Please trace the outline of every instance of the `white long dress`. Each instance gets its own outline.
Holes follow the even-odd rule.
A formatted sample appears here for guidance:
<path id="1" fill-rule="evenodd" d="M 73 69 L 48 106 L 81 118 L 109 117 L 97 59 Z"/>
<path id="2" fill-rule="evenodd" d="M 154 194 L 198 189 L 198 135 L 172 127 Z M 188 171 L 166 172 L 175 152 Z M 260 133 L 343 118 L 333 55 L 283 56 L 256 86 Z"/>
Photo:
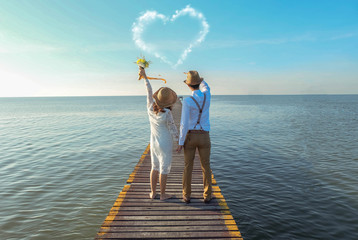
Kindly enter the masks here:
<path id="1" fill-rule="evenodd" d="M 173 145 L 173 138 L 177 141 L 179 136 L 178 135 L 178 131 L 175 125 L 171 111 L 169 109 L 165 109 L 165 112 L 160 112 L 159 111 L 157 115 L 153 110 L 153 105 L 154 101 L 152 95 L 153 95 L 151 86 L 148 79 L 144 79 L 147 91 L 147 110 L 148 112 L 151 130 L 150 144 L 151 156 L 152 169 L 160 172 L 160 174 L 169 174 L 171 168 Z"/>

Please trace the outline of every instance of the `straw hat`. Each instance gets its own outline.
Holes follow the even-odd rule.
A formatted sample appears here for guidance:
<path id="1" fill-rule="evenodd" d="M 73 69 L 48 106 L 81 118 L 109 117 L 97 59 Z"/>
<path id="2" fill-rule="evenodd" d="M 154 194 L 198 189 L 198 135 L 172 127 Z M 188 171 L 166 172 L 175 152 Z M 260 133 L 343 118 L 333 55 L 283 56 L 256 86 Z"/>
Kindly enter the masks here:
<path id="1" fill-rule="evenodd" d="M 187 78 L 184 82 L 189 85 L 196 85 L 200 84 L 203 80 L 204 79 L 200 77 L 198 72 L 193 70 L 185 74 L 187 74 Z"/>
<path id="2" fill-rule="evenodd" d="M 171 89 L 167 87 L 163 87 L 159 89 L 153 94 L 153 97 L 159 107 L 163 108 L 171 106 L 177 101 L 177 94 Z"/>

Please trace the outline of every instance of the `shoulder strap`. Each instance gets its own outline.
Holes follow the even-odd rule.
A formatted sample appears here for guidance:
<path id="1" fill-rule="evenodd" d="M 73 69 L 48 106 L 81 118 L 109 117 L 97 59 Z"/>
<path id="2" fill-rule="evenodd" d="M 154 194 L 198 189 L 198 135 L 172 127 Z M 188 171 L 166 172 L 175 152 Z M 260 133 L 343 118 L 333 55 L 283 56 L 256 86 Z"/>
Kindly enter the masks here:
<path id="1" fill-rule="evenodd" d="M 197 122 L 195 126 L 194 125 L 194 130 L 199 123 L 201 130 L 203 130 L 201 125 L 200 123 L 202 112 L 204 108 L 206 100 L 206 95 L 204 92 L 204 99 L 202 107 L 200 107 L 200 106 L 196 99 L 192 96 L 191 97 L 196 104 L 199 110 L 199 114 Z"/>
<path id="2" fill-rule="evenodd" d="M 191 95 L 191 99 L 194 101 L 197 106 L 200 112 L 201 109 L 199 104 L 196 99 L 192 96 Z"/>

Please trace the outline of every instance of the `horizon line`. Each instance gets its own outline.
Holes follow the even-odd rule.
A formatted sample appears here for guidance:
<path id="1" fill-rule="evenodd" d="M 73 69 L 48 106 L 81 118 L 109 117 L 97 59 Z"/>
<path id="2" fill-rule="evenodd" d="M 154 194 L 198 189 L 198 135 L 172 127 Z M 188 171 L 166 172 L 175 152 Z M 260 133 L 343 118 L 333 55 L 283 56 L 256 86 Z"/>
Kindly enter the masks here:
<path id="1" fill-rule="evenodd" d="M 301 93 L 299 94 L 212 94 L 212 96 L 294 96 L 325 95 L 358 95 L 358 93 Z M 84 97 L 144 97 L 147 95 L 60 95 L 58 96 L 21 96 L 1 97 L 0 95 L 0 99 L 3 98 L 56 98 L 75 97 L 79 97 L 77 98 Z M 191 94 L 180 94 L 182 95 L 177 95 L 180 96 L 188 96 Z"/>

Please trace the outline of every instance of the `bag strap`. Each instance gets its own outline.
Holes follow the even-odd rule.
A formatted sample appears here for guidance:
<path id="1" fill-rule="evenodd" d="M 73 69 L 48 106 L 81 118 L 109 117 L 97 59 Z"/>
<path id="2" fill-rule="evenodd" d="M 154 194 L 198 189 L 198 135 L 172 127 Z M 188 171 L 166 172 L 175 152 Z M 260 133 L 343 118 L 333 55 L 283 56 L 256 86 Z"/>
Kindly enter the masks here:
<path id="1" fill-rule="evenodd" d="M 196 104 L 199 110 L 199 114 L 197 122 L 195 126 L 194 125 L 194 130 L 199 123 L 201 130 L 203 130 L 203 129 L 200 123 L 202 112 L 204 108 L 206 101 L 206 95 L 204 92 L 204 99 L 202 107 L 200 107 L 200 106 L 196 99 L 192 96 L 191 97 Z"/>

